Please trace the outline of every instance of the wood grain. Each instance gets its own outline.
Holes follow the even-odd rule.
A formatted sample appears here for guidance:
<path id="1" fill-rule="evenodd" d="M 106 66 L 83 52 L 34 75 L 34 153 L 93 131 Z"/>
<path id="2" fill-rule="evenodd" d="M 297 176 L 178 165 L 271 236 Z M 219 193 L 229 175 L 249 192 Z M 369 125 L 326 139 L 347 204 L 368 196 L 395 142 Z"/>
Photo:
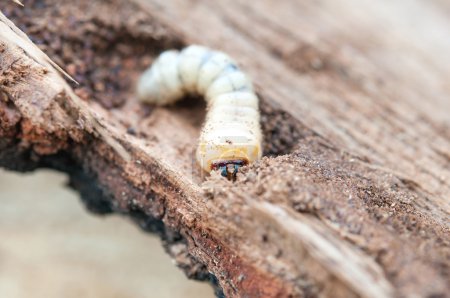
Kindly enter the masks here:
<path id="1" fill-rule="evenodd" d="M 444 296 L 449 292 L 450 134 L 449 66 L 450 36 L 448 13 L 443 2 L 379 1 L 245 1 L 116 0 L 105 3 L 98 1 L 62 2 L 61 6 L 30 4 L 27 22 L 17 7 L 9 9 L 7 15 L 23 28 L 55 61 L 73 65 L 68 71 L 81 85 L 68 88 L 51 67 L 36 57 L 25 54 L 23 43 L 11 42 L 1 33 L 0 83 L 3 99 L 0 106 L 1 166 L 23 170 L 47 166 L 67 172 L 89 208 L 98 212 L 120 212 L 131 216 L 145 228 L 160 234 L 168 251 L 189 276 L 217 282 L 217 289 L 228 297 L 419 297 Z M 204 106 L 193 99 L 169 108 L 144 107 L 136 100 L 133 87 L 139 74 L 162 49 L 177 48 L 192 43 L 200 43 L 229 53 L 253 79 L 260 97 L 266 157 L 242 171 L 234 184 L 214 175 L 204 180 L 193 162 L 193 155 L 204 113 Z M 71 34 L 38 21 L 51 15 L 55 24 L 65 24 L 70 14 L 74 27 Z"/>

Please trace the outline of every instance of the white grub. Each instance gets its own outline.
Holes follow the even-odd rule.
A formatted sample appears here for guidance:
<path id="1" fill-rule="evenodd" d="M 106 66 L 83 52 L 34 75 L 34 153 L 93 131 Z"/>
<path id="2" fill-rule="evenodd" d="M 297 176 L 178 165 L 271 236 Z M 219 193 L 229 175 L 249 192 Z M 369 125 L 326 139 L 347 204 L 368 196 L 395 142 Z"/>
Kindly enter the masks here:
<path id="1" fill-rule="evenodd" d="M 205 171 L 209 172 L 213 169 L 213 164 L 240 161 L 244 163 L 250 163 L 260 158 L 262 154 L 261 149 L 262 136 L 259 121 L 258 99 L 255 93 L 250 79 L 242 72 L 234 61 L 226 54 L 197 45 L 192 45 L 180 51 L 172 50 L 162 53 L 155 61 L 150 68 L 143 73 L 138 83 L 137 90 L 138 97 L 145 102 L 160 105 L 171 104 L 187 94 L 195 94 L 202 95 L 208 103 L 208 111 L 205 123 L 202 130 L 196 155 L 198 163 Z"/>

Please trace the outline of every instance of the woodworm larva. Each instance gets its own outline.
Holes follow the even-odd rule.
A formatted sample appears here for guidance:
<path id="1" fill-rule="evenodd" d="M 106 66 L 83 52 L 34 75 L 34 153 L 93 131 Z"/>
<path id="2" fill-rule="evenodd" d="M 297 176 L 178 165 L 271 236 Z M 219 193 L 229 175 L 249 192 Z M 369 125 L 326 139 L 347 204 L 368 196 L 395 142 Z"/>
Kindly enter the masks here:
<path id="1" fill-rule="evenodd" d="M 197 160 L 204 171 L 220 170 L 221 174 L 231 179 L 235 178 L 238 168 L 259 159 L 262 154 L 261 148 L 262 136 L 259 120 L 258 98 L 254 92 L 250 79 L 242 72 L 234 61 L 227 54 L 196 45 L 192 45 L 180 51 L 172 50 L 163 52 L 142 75 L 137 86 L 137 93 L 140 100 L 153 104 L 162 105 L 173 103 L 187 94 L 197 94 L 203 96 L 207 102 L 208 110 L 196 153 Z"/>

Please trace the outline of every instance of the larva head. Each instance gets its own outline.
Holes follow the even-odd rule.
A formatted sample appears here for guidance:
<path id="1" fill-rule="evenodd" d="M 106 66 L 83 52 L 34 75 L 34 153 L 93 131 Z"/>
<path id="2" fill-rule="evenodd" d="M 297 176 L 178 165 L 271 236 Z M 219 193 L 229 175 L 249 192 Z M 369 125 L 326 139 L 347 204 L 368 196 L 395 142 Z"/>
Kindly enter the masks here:
<path id="1" fill-rule="evenodd" d="M 228 178 L 228 180 L 233 180 L 233 182 L 236 178 L 237 173 L 240 167 L 241 167 L 248 164 L 248 161 L 244 160 L 227 160 L 225 161 L 220 161 L 212 163 L 211 168 L 220 172 L 221 175 Z"/>
<path id="2" fill-rule="evenodd" d="M 221 130 L 217 130 L 213 134 L 209 134 L 202 139 L 201 140 L 197 150 L 197 160 L 203 170 L 209 172 L 227 164 L 237 164 L 240 166 L 253 162 L 259 159 L 262 155 L 260 141 L 256 134 L 245 133 L 233 135 L 225 134 Z"/>

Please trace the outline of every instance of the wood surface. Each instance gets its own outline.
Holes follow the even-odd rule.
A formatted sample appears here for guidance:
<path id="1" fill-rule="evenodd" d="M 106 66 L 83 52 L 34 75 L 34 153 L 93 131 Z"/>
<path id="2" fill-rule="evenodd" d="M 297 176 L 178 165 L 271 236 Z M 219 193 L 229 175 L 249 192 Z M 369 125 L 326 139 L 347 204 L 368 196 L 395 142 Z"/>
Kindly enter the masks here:
<path id="1" fill-rule="evenodd" d="M 117 212 L 133 217 L 144 229 L 159 233 L 168 252 L 189 277 L 212 281 L 219 296 L 236 297 L 443 297 L 449 294 L 450 145 L 450 5 L 444 1 L 356 1 L 344 0 L 304 1 L 282 0 L 243 1 L 171 0 L 57 1 L 25 1 L 25 8 L 3 4 L 0 33 L 0 166 L 21 171 L 47 167 L 70 173 L 72 187 L 78 189 L 88 209 L 101 213 Z M 206 177 L 199 171 L 193 156 L 204 115 L 204 105 L 199 98 L 190 98 L 172 107 L 154 107 L 141 105 L 135 97 L 134 88 L 138 76 L 162 50 L 192 44 L 199 43 L 229 53 L 253 79 L 260 97 L 265 158 L 241 171 L 234 184 L 217 175 Z M 78 84 L 64 80 L 51 61 L 56 61 Z M 34 46 L 7 18 L 24 31 L 39 47 Z"/>

